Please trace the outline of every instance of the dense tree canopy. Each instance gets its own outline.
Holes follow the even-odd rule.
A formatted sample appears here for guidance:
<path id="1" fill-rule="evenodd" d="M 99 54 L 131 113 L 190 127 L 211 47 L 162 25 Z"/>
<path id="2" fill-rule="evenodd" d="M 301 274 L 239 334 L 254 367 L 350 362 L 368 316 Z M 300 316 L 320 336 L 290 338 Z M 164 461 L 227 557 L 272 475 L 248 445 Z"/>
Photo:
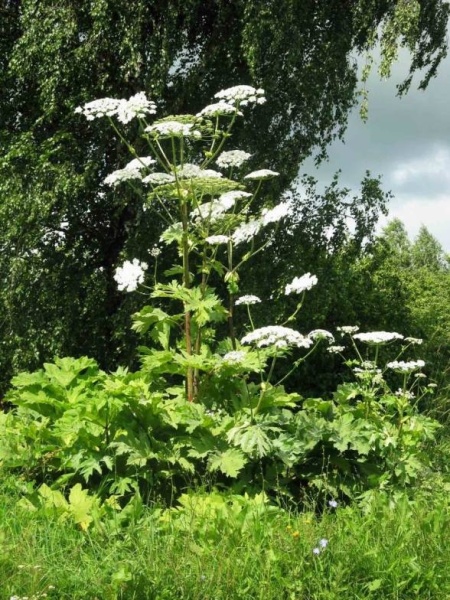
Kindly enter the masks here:
<path id="1" fill-rule="evenodd" d="M 76 106 L 99 97 L 126 97 L 145 89 L 158 103 L 161 113 L 194 112 L 204 106 L 219 89 L 242 82 L 265 87 L 268 99 L 238 135 L 239 146 L 255 154 L 255 165 L 278 169 L 283 175 L 271 191 L 275 196 L 288 187 L 297 174 L 300 162 L 313 152 L 322 157 L 330 140 L 344 132 L 348 114 L 358 99 L 356 52 L 369 52 L 380 38 L 385 75 L 400 45 L 411 50 L 411 73 L 422 71 L 424 88 L 445 54 L 448 4 L 442 0 L 307 0 L 267 2 L 219 1 L 154 2 L 146 0 L 92 0 L 88 2 L 41 0 L 1 0 L 0 5 L 0 284 L 0 329 L 3 382 L 15 368 L 35 366 L 53 354 L 88 353 L 97 357 L 106 368 L 129 358 L 130 339 L 124 324 L 135 302 L 117 292 L 112 277 L 121 254 L 142 257 L 160 232 L 160 223 L 150 214 L 144 214 L 137 198 L 121 190 L 120 195 L 100 186 L 106 175 L 123 162 L 124 148 L 112 139 L 104 123 L 85 123 L 73 112 Z M 405 91 L 411 82 L 409 77 L 400 90 Z"/>

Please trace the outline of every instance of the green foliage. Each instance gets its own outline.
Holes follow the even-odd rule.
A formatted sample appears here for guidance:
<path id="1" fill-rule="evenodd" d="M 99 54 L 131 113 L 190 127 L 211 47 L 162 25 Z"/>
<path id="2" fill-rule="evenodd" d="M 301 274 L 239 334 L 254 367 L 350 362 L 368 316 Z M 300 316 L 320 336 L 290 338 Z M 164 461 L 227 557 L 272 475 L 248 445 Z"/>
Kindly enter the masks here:
<path id="1" fill-rule="evenodd" d="M 56 355 L 93 355 L 105 369 L 112 370 L 119 364 L 133 365 L 136 338 L 129 334 L 129 314 L 139 309 L 136 297 L 124 300 L 113 282 L 114 270 L 122 257 L 135 256 L 149 260 L 147 249 L 159 238 L 163 224 L 130 193 L 99 189 L 99 183 L 123 160 L 124 150 L 115 142 L 105 144 L 102 124 L 89 129 L 72 114 L 76 106 L 98 96 L 127 97 L 139 89 L 151 90 L 160 99 L 164 114 L 199 110 L 213 93 L 236 82 L 260 84 L 269 92 L 270 100 L 248 129 L 239 128 L 238 140 L 263 163 L 283 171 L 279 182 L 273 182 L 266 192 L 274 198 L 297 176 L 299 163 L 316 148 L 321 156 L 332 139 L 344 133 L 348 113 L 359 97 L 354 52 L 369 51 L 381 36 L 386 68 L 394 61 L 397 47 L 405 44 L 412 52 L 411 73 L 425 69 L 423 85 L 433 76 L 446 50 L 447 2 L 409 2 L 390 0 L 382 4 L 365 0 L 354 2 L 273 2 L 251 5 L 241 1 L 231 3 L 190 1 L 180 4 L 94 0 L 88 3 L 64 0 L 56 6 L 51 0 L 3 2 L 0 8 L 0 137 L 2 152 L 0 164 L 0 280 L 1 394 L 6 389 L 12 374 L 24 369 L 35 369 Z M 168 252 L 160 261 L 168 268 L 174 257 Z M 293 238 L 286 252 L 300 246 Z M 320 219 L 315 219 L 309 227 L 319 229 Z M 137 134 L 131 128 L 130 140 Z M 257 270 L 263 272 L 265 260 Z"/>

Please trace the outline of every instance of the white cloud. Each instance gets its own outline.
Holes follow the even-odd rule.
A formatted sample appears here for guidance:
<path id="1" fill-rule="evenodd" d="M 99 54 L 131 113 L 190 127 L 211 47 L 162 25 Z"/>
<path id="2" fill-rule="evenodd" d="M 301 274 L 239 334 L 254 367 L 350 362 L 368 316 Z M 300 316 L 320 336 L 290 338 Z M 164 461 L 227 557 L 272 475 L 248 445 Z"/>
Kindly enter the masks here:
<path id="1" fill-rule="evenodd" d="M 379 229 L 385 226 L 390 219 L 398 218 L 404 223 L 412 239 L 417 235 L 421 226 L 424 225 L 441 244 L 446 252 L 450 252 L 450 189 L 448 194 L 444 194 L 428 199 L 425 203 L 422 196 L 415 197 L 399 195 L 390 207 L 388 218 L 384 217 L 379 224 Z"/>
<path id="2" fill-rule="evenodd" d="M 450 149 L 446 147 L 440 147 L 438 146 L 428 154 L 403 162 L 399 162 L 388 176 L 391 181 L 397 185 L 402 186 L 415 183 L 416 180 L 423 178 L 434 178 L 439 177 L 442 183 L 450 183 Z"/>

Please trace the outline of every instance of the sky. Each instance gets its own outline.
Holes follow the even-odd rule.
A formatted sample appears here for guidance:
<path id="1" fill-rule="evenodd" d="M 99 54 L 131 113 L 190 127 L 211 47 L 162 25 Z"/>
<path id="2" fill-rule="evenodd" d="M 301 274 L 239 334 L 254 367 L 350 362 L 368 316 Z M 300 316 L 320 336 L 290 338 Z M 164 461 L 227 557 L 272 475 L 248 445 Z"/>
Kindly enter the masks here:
<path id="1" fill-rule="evenodd" d="M 362 121 L 357 107 L 351 115 L 344 142 L 336 141 L 329 149 L 329 161 L 316 169 L 311 159 L 304 163 L 300 172 L 314 175 L 321 186 L 327 185 L 337 170 L 342 169 L 340 179 L 341 185 L 356 191 L 367 169 L 374 176 L 382 175 L 382 189 L 391 191 L 394 196 L 389 205 L 389 216 L 380 220 L 380 228 L 393 218 L 400 218 L 404 223 L 412 240 L 423 224 L 437 238 L 446 252 L 450 252 L 450 106 L 449 98 L 450 86 L 450 56 L 442 62 L 436 78 L 432 79 L 426 91 L 418 90 L 414 82 L 408 94 L 400 98 L 396 96 L 396 84 L 402 82 L 408 70 L 408 54 L 403 54 L 394 68 L 390 80 L 380 80 L 375 67 L 369 79 L 369 114 L 366 124 Z"/>

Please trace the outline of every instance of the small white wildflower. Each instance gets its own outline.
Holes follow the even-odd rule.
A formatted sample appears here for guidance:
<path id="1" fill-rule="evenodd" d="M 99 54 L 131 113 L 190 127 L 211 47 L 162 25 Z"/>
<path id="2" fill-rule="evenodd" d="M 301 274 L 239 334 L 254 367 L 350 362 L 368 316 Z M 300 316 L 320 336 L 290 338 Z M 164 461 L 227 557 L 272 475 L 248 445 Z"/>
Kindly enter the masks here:
<path id="1" fill-rule="evenodd" d="M 327 351 L 331 353 L 340 353 L 344 351 L 346 347 L 337 345 L 332 345 L 327 348 Z"/>
<path id="2" fill-rule="evenodd" d="M 414 345 L 420 345 L 423 343 L 423 339 L 419 338 L 410 337 L 406 337 L 405 339 L 404 337 L 404 341 Z"/>
<path id="3" fill-rule="evenodd" d="M 251 180 L 263 180 L 279 176 L 279 173 L 271 170 L 269 169 L 263 169 L 255 171 L 254 171 L 245 176 L 244 179 Z"/>
<path id="4" fill-rule="evenodd" d="M 318 555 L 322 552 L 321 551 L 319 547 L 317 547 L 312 550 L 312 551 L 314 555 Z"/>
<path id="5" fill-rule="evenodd" d="M 277 222 L 288 215 L 292 212 L 292 202 L 283 202 L 271 209 L 264 209 L 261 214 L 262 221 L 265 226 L 273 222 Z"/>
<path id="6" fill-rule="evenodd" d="M 228 236 L 224 235 L 213 235 L 206 238 L 205 239 L 206 242 L 212 245 L 226 244 L 228 243 L 230 239 Z"/>
<path id="7" fill-rule="evenodd" d="M 414 393 L 407 390 L 402 390 L 404 389 L 400 388 L 394 394 L 398 397 L 403 397 L 410 400 L 415 398 L 415 394 Z"/>
<path id="8" fill-rule="evenodd" d="M 318 280 L 316 276 L 309 273 L 309 272 L 300 277 L 295 277 L 292 282 L 285 287 L 285 294 L 288 295 L 292 293 L 299 294 L 307 290 L 310 290 L 313 286 L 317 284 Z"/>
<path id="9" fill-rule="evenodd" d="M 394 361 L 387 363 L 387 367 L 401 373 L 410 373 L 415 370 L 423 368 L 425 366 L 425 362 L 422 360 L 415 361 L 408 361 L 410 362 L 402 361 Z"/>
<path id="10" fill-rule="evenodd" d="M 311 339 L 316 340 L 324 339 L 331 343 L 335 341 L 334 337 L 329 331 L 321 329 L 317 329 L 312 331 L 307 336 L 311 338 Z"/>
<path id="11" fill-rule="evenodd" d="M 157 172 L 148 175 L 142 179 L 143 184 L 149 183 L 154 185 L 158 185 L 175 182 L 175 177 L 171 174 L 161 172 Z"/>
<path id="12" fill-rule="evenodd" d="M 227 363 L 234 364 L 240 364 L 245 359 L 246 353 L 243 351 L 230 351 L 223 356 L 222 360 Z"/>
<path id="13" fill-rule="evenodd" d="M 358 330 L 359 332 L 359 326 L 339 326 L 341 327 L 337 327 L 337 331 L 339 331 L 345 334 L 352 334 L 357 332 Z"/>
<path id="14" fill-rule="evenodd" d="M 196 116 L 199 117 L 210 117 L 225 116 L 237 114 L 237 115 L 242 116 L 242 112 L 236 110 L 234 105 L 221 100 L 217 103 L 214 103 L 203 108 Z"/>
<path id="15" fill-rule="evenodd" d="M 403 335 L 393 332 L 378 331 L 374 332 L 360 333 L 354 335 L 354 339 L 356 339 L 369 344 L 381 344 L 390 342 L 390 341 L 403 339 Z"/>
<path id="16" fill-rule="evenodd" d="M 337 508 L 338 504 L 337 500 L 331 499 L 328 503 L 331 508 Z"/>
<path id="17" fill-rule="evenodd" d="M 414 376 L 416 378 L 425 378 L 427 377 L 426 374 L 419 372 L 420 373 L 415 373 Z"/>
<path id="18" fill-rule="evenodd" d="M 153 137 L 163 138 L 180 137 L 192 138 L 197 139 L 201 138 L 201 132 L 195 129 L 193 124 L 185 123 L 174 120 L 169 121 L 158 122 L 145 128 L 145 132 L 149 133 Z"/>
<path id="19" fill-rule="evenodd" d="M 262 221 L 259 219 L 253 219 L 243 223 L 233 232 L 232 236 L 233 242 L 237 245 L 243 242 L 247 242 L 257 235 L 261 229 L 263 225 Z"/>
<path id="20" fill-rule="evenodd" d="M 268 326 L 254 330 L 242 338 L 241 343 L 244 344 L 249 344 L 254 343 L 257 347 L 272 346 L 283 348 L 281 347 L 294 346 L 308 348 L 313 344 L 312 340 L 304 336 L 295 330 L 281 326 Z"/>
<path id="21" fill-rule="evenodd" d="M 259 303 L 261 303 L 261 299 L 255 295 L 244 295 L 239 298 L 235 301 L 235 305 L 251 305 Z"/>
<path id="22" fill-rule="evenodd" d="M 319 544 L 321 548 L 325 548 L 327 547 L 329 542 L 328 539 L 327 539 L 324 538 L 319 541 Z"/>
<path id="23" fill-rule="evenodd" d="M 118 289 L 122 291 L 133 291 L 137 289 L 138 284 L 142 283 L 145 275 L 145 270 L 149 267 L 145 262 L 139 262 L 136 258 L 131 262 L 126 260 L 123 265 L 117 268 L 115 272 L 114 278 L 118 285 Z"/>
<path id="24" fill-rule="evenodd" d="M 438 387 L 436 383 L 430 383 L 426 386 L 429 388 L 436 388 Z"/>
<path id="25" fill-rule="evenodd" d="M 229 168 L 233 167 L 238 168 L 251 157 L 251 154 L 240 150 L 233 150 L 224 152 L 218 157 L 216 161 L 217 165 L 221 168 Z"/>
<path id="26" fill-rule="evenodd" d="M 155 258 L 157 258 L 161 253 L 162 252 L 160 248 L 155 244 L 150 251 L 150 255 Z"/>
<path id="27" fill-rule="evenodd" d="M 261 104 L 265 101 L 264 90 L 260 88 L 256 89 L 254 87 L 246 85 L 239 85 L 217 92 L 214 97 L 229 103 L 234 102 L 245 106 L 251 103 Z"/>

